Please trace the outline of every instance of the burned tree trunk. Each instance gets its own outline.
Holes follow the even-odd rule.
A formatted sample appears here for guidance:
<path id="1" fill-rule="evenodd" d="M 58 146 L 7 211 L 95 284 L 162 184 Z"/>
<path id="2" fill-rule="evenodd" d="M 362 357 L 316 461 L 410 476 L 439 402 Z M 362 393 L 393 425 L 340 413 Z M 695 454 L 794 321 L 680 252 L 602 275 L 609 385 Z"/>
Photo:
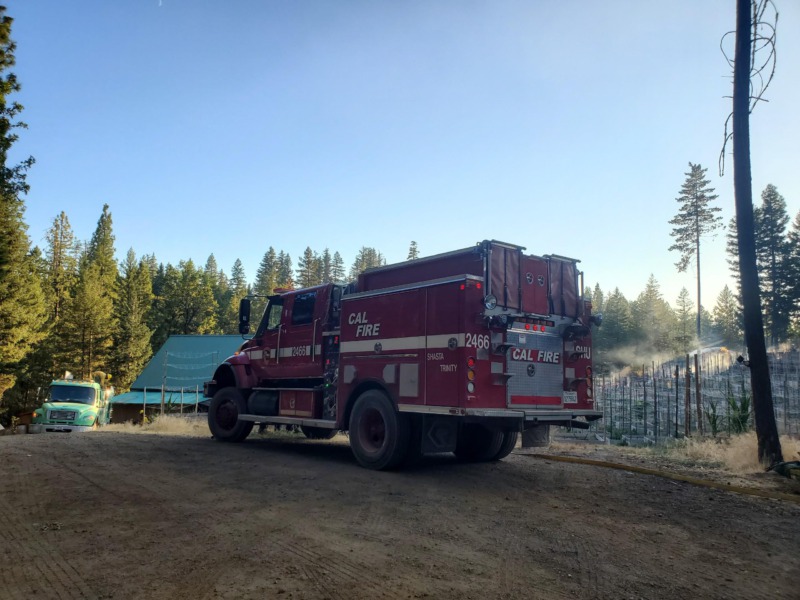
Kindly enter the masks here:
<path id="1" fill-rule="evenodd" d="M 751 371 L 751 385 L 757 437 L 759 460 L 767 467 L 783 460 L 774 414 L 769 368 L 764 334 L 756 260 L 752 195 L 749 127 L 752 38 L 751 0 L 737 0 L 737 19 L 734 68 L 733 113 L 733 146 L 734 186 L 739 259 L 745 337 Z"/>

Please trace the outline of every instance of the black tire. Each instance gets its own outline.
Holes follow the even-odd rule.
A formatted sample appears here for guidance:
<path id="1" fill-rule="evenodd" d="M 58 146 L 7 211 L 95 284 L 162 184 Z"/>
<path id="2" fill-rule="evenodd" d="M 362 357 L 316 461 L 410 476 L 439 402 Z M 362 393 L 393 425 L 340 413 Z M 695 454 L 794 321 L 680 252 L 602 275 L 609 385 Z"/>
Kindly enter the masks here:
<path id="1" fill-rule="evenodd" d="M 390 469 L 398 466 L 406 456 L 409 443 L 408 419 L 399 414 L 385 394 L 377 390 L 369 390 L 360 395 L 356 401 L 350 417 L 349 428 L 350 445 L 356 459 L 364 467 L 376 470 Z"/>
<path id="2" fill-rule="evenodd" d="M 496 455 L 491 458 L 492 461 L 496 461 L 501 460 L 508 456 L 516 446 L 519 436 L 519 431 L 506 431 L 503 435 L 503 439 L 499 450 Z"/>
<path id="3" fill-rule="evenodd" d="M 492 460 L 499 452 L 504 439 L 503 431 L 491 429 L 479 424 L 464 424 L 460 430 L 454 453 L 460 460 L 471 462 L 479 462 Z"/>
<path id="4" fill-rule="evenodd" d="M 319 427 L 307 426 L 301 426 L 300 428 L 302 432 L 308 439 L 317 440 L 328 440 L 334 437 L 338 432 L 338 430 Z"/>
<path id="5" fill-rule="evenodd" d="M 247 421 L 238 421 L 238 415 L 246 413 L 246 402 L 237 388 L 226 387 L 216 393 L 210 403 L 208 417 L 209 428 L 214 438 L 220 441 L 231 442 L 240 442 L 247 438 L 252 430 L 254 423 Z"/>

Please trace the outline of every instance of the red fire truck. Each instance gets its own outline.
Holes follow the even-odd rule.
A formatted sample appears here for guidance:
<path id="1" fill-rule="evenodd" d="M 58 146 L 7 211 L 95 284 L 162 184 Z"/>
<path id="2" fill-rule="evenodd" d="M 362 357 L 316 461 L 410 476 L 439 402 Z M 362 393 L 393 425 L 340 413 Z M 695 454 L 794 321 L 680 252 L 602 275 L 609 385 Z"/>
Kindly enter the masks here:
<path id="1" fill-rule="evenodd" d="M 592 315 L 590 302 L 582 298 L 582 275 L 574 259 L 554 255 L 528 256 L 522 247 L 496 241 L 485 241 L 470 248 L 367 270 L 351 285 L 326 284 L 299 290 L 275 290 L 253 337 L 245 341 L 237 353 L 220 364 L 203 390 L 210 400 L 208 422 L 216 440 L 240 442 L 247 437 L 256 423 L 298 425 L 308 438 L 327 439 L 339 431 L 348 431 L 352 451 L 360 464 L 371 469 L 392 469 L 423 454 L 450 452 L 467 461 L 501 460 L 514 449 L 521 431 L 523 446 L 535 444 L 554 425 L 584 427 L 602 416 L 594 407 L 591 353 L 591 324 L 600 325 L 600 315 Z M 250 299 L 243 299 L 240 308 L 240 332 L 249 333 Z"/>

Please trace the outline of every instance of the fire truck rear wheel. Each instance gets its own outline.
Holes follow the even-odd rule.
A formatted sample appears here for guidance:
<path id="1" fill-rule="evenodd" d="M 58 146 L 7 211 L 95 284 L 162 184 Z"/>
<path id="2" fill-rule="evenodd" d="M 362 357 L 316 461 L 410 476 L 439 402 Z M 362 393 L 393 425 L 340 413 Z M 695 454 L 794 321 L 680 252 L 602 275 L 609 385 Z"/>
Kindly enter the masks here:
<path id="1" fill-rule="evenodd" d="M 503 440 L 499 450 L 495 456 L 491 460 L 495 461 L 503 459 L 509 455 L 516 445 L 519 437 L 519 431 L 506 431 L 503 435 Z"/>
<path id="2" fill-rule="evenodd" d="M 327 440 L 333 438 L 338 432 L 338 430 L 319 427 L 307 426 L 301 426 L 300 428 L 306 438 L 316 440 Z"/>
<path id="3" fill-rule="evenodd" d="M 210 431 L 216 440 L 230 442 L 241 442 L 251 433 L 254 424 L 251 422 L 238 420 L 238 415 L 246 413 L 246 402 L 237 388 L 228 387 L 220 390 L 215 394 L 209 406 L 208 422 Z"/>
<path id="4" fill-rule="evenodd" d="M 390 469 L 398 466 L 404 459 L 408 450 L 409 438 L 408 420 L 405 415 L 400 415 L 385 394 L 377 390 L 369 390 L 360 395 L 356 401 L 350 417 L 349 430 L 351 448 L 358 462 L 364 467 L 376 470 Z"/>
<path id="5" fill-rule="evenodd" d="M 503 431 L 491 429 L 479 424 L 464 424 L 459 433 L 454 454 L 461 460 L 473 462 L 477 462 L 493 460 L 495 456 L 499 454 L 504 438 Z"/>

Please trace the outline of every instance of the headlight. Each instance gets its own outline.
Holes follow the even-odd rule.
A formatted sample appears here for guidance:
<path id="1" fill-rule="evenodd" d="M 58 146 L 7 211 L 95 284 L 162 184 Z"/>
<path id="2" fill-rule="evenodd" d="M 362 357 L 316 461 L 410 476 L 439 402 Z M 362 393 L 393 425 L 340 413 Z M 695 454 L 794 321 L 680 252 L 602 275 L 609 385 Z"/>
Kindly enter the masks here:
<path id="1" fill-rule="evenodd" d="M 79 423 L 82 425 L 92 426 L 95 423 L 96 415 L 92 413 L 87 413 L 79 416 Z"/>

